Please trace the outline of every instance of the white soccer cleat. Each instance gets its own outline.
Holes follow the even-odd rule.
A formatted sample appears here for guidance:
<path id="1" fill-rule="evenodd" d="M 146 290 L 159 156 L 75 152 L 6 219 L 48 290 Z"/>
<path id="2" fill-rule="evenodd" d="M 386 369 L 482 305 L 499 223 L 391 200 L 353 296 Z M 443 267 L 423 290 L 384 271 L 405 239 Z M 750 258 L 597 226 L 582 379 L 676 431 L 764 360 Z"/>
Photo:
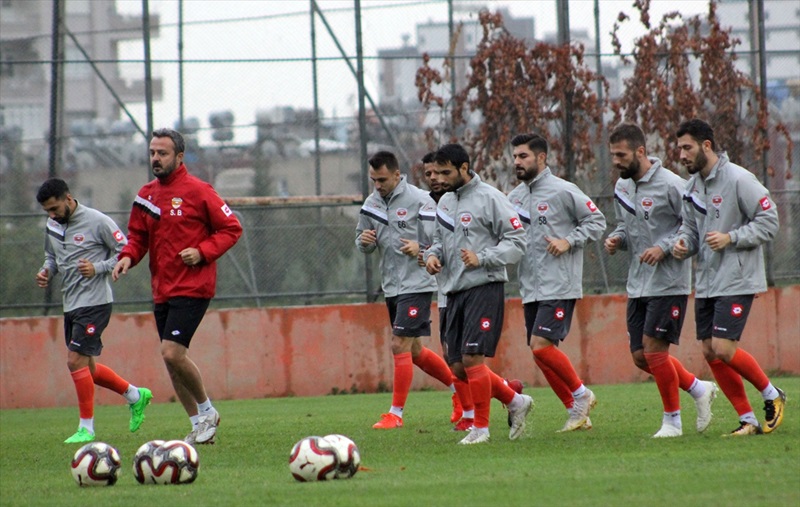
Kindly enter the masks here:
<path id="1" fill-rule="evenodd" d="M 197 428 L 193 431 L 196 444 L 205 444 L 214 443 L 216 431 L 220 421 L 219 413 L 214 408 L 210 414 L 201 415 L 198 419 L 198 423 Z"/>
<path id="2" fill-rule="evenodd" d="M 652 438 L 667 438 L 678 437 L 682 436 L 682 429 L 672 425 L 664 423 L 661 428 Z"/>
<path id="3" fill-rule="evenodd" d="M 490 437 L 489 433 L 488 428 L 477 428 L 473 427 L 470 431 L 459 443 L 461 445 L 469 445 L 483 443 L 489 441 Z"/>
<path id="4" fill-rule="evenodd" d="M 591 429 L 591 422 L 589 422 L 589 413 L 597 403 L 596 397 L 592 391 L 587 388 L 584 396 L 575 399 L 571 410 L 570 411 L 570 416 L 564 426 L 559 432 L 566 432 L 573 431 L 584 428 Z"/>
<path id="5" fill-rule="evenodd" d="M 705 393 L 699 398 L 695 400 L 697 414 L 696 427 L 698 432 L 702 432 L 706 430 L 710 424 L 713 416 L 711 409 L 711 407 L 717 395 L 718 389 L 717 385 L 715 383 L 707 381 L 701 381 L 705 387 Z"/>
<path id="6" fill-rule="evenodd" d="M 534 403 L 532 398 L 528 395 L 521 394 L 523 400 L 520 406 L 516 410 L 512 410 L 509 406 L 509 415 L 511 422 L 511 427 L 509 433 L 509 439 L 514 440 L 516 439 L 524 432 L 526 424 L 526 419 L 533 407 Z"/>

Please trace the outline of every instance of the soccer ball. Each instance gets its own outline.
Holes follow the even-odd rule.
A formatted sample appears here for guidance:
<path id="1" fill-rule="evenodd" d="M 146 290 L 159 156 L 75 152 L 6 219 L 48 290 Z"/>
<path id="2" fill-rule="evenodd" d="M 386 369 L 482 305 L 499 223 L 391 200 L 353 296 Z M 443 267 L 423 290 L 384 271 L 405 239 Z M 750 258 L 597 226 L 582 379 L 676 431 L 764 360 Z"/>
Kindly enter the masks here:
<path id="1" fill-rule="evenodd" d="M 319 436 L 310 436 L 298 441 L 292 449 L 289 459 L 289 468 L 294 478 L 300 482 L 330 480 L 336 478 L 338 463 L 338 453 L 331 443 Z"/>
<path id="2" fill-rule="evenodd" d="M 343 435 L 337 434 L 330 434 L 323 438 L 330 443 L 337 452 L 338 464 L 335 476 L 338 479 L 346 479 L 355 475 L 359 468 L 361 459 L 359 450 L 355 443 L 349 438 Z"/>
<path id="3" fill-rule="evenodd" d="M 119 453 L 114 447 L 102 442 L 93 442 L 85 445 L 76 452 L 71 463 L 71 471 L 74 479 L 79 486 L 110 486 L 116 483 L 120 475 L 121 461 Z"/>
<path id="4" fill-rule="evenodd" d="M 162 440 L 153 440 L 142 445 L 136 452 L 133 459 L 133 472 L 136 479 L 140 484 L 155 484 L 153 460 L 155 451 L 166 441 Z"/>
<path id="5" fill-rule="evenodd" d="M 154 450 L 152 456 L 152 482 L 156 484 L 187 484 L 193 482 L 198 475 L 199 461 L 199 455 L 193 446 L 181 440 L 171 440 L 163 443 Z"/>

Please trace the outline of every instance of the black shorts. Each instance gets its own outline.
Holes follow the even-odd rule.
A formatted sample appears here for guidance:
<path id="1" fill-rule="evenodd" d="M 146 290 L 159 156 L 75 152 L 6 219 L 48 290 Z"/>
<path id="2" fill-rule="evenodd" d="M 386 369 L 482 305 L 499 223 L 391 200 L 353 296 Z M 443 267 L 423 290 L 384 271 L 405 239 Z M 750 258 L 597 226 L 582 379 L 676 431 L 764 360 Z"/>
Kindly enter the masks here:
<path id="1" fill-rule="evenodd" d="M 474 355 L 482 355 L 486 357 L 493 357 L 502 331 L 504 315 L 504 282 L 495 282 L 448 295 L 445 329 L 445 356 L 448 364 L 462 362 L 463 354 Z"/>
<path id="2" fill-rule="evenodd" d="M 631 353 L 644 349 L 643 336 L 649 336 L 673 344 L 678 345 L 687 306 L 688 295 L 673 295 L 669 296 L 629 298 L 627 304 L 627 329 Z"/>
<path id="3" fill-rule="evenodd" d="M 65 340 L 68 350 L 87 356 L 100 356 L 103 347 L 101 337 L 102 333 L 108 325 L 112 311 L 112 303 L 100 305 L 78 308 L 64 314 L 64 322 Z"/>
<path id="4" fill-rule="evenodd" d="M 556 344 L 565 339 L 569 332 L 576 299 L 568 300 L 553 300 L 534 302 L 524 304 L 524 315 L 527 334 L 527 344 L 530 345 L 532 335 L 544 338 Z"/>
<path id="5" fill-rule="evenodd" d="M 411 337 L 430 336 L 431 331 L 430 310 L 432 293 L 403 294 L 393 297 L 386 298 L 386 303 L 389 313 L 393 335 L 403 337 Z"/>
<path id="6" fill-rule="evenodd" d="M 697 339 L 702 340 L 714 337 L 737 341 L 741 338 L 754 297 L 751 293 L 751 295 L 723 296 L 712 298 L 695 298 L 695 308 Z"/>
<path id="7" fill-rule="evenodd" d="M 157 303 L 154 307 L 154 312 L 158 333 L 161 341 L 166 340 L 178 343 L 188 348 L 194 334 L 205 314 L 211 299 L 205 299 L 185 297 L 175 297 L 164 303 Z"/>

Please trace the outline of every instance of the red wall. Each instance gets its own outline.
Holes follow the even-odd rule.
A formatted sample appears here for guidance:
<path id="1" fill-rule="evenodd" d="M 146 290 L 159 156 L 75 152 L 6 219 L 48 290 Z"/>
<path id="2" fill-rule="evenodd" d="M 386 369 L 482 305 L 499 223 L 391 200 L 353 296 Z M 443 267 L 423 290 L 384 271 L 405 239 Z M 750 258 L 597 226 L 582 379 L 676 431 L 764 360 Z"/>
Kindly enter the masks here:
<path id="1" fill-rule="evenodd" d="M 323 395 L 334 389 L 349 390 L 353 385 L 360 391 L 374 392 L 380 383 L 392 385 L 391 335 L 385 305 L 379 304 L 229 310 L 208 312 L 193 341 L 189 354 L 199 366 L 212 399 Z M 0 409 L 75 405 L 76 399 L 67 368 L 61 317 L 0 319 Z M 577 304 L 570 335 L 562 346 L 587 385 L 640 381 L 646 378 L 630 361 L 625 326 L 625 297 L 621 295 L 587 296 Z M 800 375 L 800 285 L 771 290 L 754 301 L 742 345 L 753 354 L 767 373 L 778 371 Z M 161 360 L 152 314 L 137 314 L 115 314 L 103 337 L 105 346 L 101 360 L 134 384 L 152 388 L 157 403 L 175 396 Z M 523 312 L 519 298 L 507 301 L 504 334 L 491 367 L 502 376 L 522 379 L 528 385 L 546 385 L 525 343 Z M 695 339 L 693 304 L 690 300 L 681 346 L 672 349 L 690 371 L 710 379 L 710 373 Z M 438 387 L 436 381 L 416 370 L 413 388 Z M 99 388 L 97 403 L 123 403 L 120 396 Z M 440 353 L 438 334 L 423 339 L 425 344 Z M 439 316 L 434 309 L 434 323 Z"/>

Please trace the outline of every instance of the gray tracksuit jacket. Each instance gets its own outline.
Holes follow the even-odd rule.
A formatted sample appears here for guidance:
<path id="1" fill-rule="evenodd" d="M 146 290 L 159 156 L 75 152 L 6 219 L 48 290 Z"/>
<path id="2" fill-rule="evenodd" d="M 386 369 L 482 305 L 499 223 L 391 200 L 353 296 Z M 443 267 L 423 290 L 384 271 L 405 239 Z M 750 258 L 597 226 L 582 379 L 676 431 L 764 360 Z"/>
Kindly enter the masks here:
<path id="1" fill-rule="evenodd" d="M 516 211 L 525 228 L 527 244 L 527 252 L 520 263 L 518 273 L 523 303 L 561 299 L 577 299 L 582 297 L 583 250 L 587 240 L 598 240 L 606 229 L 605 217 L 586 194 L 575 185 L 552 174 L 548 166 L 529 183 L 521 183 L 507 196 Z M 545 237 L 567 239 L 572 248 L 558 258 L 546 252 L 547 243 Z"/>
<path id="2" fill-rule="evenodd" d="M 608 237 L 620 237 L 619 249 L 628 251 L 630 263 L 627 281 L 627 293 L 630 298 L 688 295 L 691 291 L 691 262 L 672 258 L 672 246 L 681 223 L 682 199 L 686 181 L 663 166 L 658 158 L 648 157 L 653 165 L 638 182 L 631 179 L 618 178 L 614 192 L 617 227 Z M 659 246 L 667 256 L 655 266 L 640 262 L 639 258 L 644 251 L 653 246 Z"/>
<path id="3" fill-rule="evenodd" d="M 50 280 L 58 272 L 63 273 L 62 288 L 63 312 L 67 312 L 80 308 L 106 304 L 114 301 L 110 283 L 110 274 L 122 249 L 127 243 L 127 239 L 115 222 L 104 214 L 94 209 L 78 204 L 74 212 L 69 218 L 68 223 L 63 225 L 51 219 L 47 219 L 45 241 L 45 261 L 41 269 L 48 269 Z M 78 259 L 87 259 L 93 263 L 96 274 L 91 278 L 84 278 L 78 270 Z"/>
<path id="4" fill-rule="evenodd" d="M 433 244 L 425 253 L 426 260 L 433 254 L 443 263 L 439 279 L 445 294 L 451 294 L 490 283 L 508 281 L 506 266 L 518 262 L 524 253 L 525 247 L 524 231 L 516 213 L 502 192 L 483 182 L 477 174 L 472 173 L 472 179 L 456 191 L 444 194 L 439 201 L 436 213 L 437 219 Z M 476 252 L 480 265 L 476 268 L 466 268 L 461 258 L 461 248 Z"/>
<path id="5" fill-rule="evenodd" d="M 683 223 L 673 244 L 682 238 L 689 249 L 689 255 L 697 255 L 695 291 L 698 298 L 753 294 L 766 291 L 766 278 L 762 245 L 774 238 L 779 228 L 778 211 L 767 189 L 746 169 L 730 162 L 726 153 L 722 152 L 707 178 L 703 179 L 698 172 L 687 181 L 684 194 Z M 713 252 L 704 239 L 706 234 L 713 231 L 730 233 L 731 244 L 722 251 Z"/>
<path id="6" fill-rule="evenodd" d="M 367 197 L 360 211 L 355 240 L 357 248 L 362 252 L 371 253 L 377 249 L 381 256 L 382 287 L 385 297 L 393 297 L 403 294 L 433 292 L 437 290 L 436 279 L 422 267 L 418 265 L 417 258 L 405 255 L 400 250 L 403 246 L 401 239 L 417 241 L 424 247 L 425 238 L 431 238 L 434 225 L 436 204 L 426 191 L 408 183 L 403 175 L 396 188 L 384 200 L 376 190 Z M 362 246 L 361 235 L 364 230 L 375 230 L 377 234 L 377 245 Z"/>

